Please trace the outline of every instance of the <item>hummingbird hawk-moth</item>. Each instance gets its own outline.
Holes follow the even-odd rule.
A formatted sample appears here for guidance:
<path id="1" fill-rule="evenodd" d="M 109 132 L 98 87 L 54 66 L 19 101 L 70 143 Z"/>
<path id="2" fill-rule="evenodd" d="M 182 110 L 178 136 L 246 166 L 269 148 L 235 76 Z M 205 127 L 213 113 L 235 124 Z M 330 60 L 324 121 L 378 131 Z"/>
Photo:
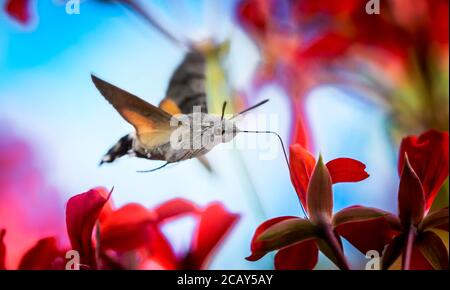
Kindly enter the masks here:
<path id="1" fill-rule="evenodd" d="M 232 119 L 237 116 L 266 103 L 267 99 L 235 115 L 229 119 L 224 119 L 225 102 L 222 109 L 222 116 L 208 114 L 206 99 L 205 80 L 205 56 L 199 52 L 189 52 L 171 77 L 166 93 L 166 98 L 161 101 L 159 108 L 128 92 L 117 87 L 93 75 L 92 80 L 99 91 L 124 119 L 134 127 L 136 131 L 121 138 L 104 156 L 99 164 L 110 163 L 127 154 L 146 159 L 166 161 L 164 165 L 149 171 L 162 168 L 168 164 L 193 158 L 198 158 L 208 167 L 207 161 L 203 156 L 219 143 L 231 141 L 239 132 L 256 133 L 275 133 L 271 132 L 247 131 L 239 130 Z"/>

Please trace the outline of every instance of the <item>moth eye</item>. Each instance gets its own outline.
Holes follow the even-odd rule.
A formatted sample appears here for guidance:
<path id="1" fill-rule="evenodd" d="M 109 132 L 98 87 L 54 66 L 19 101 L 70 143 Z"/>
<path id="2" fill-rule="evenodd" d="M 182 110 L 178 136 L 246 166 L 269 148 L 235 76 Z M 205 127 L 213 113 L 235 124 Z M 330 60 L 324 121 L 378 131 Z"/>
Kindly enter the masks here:
<path id="1" fill-rule="evenodd" d="M 221 134 L 222 135 L 226 134 L 225 133 L 225 130 L 223 128 Z"/>

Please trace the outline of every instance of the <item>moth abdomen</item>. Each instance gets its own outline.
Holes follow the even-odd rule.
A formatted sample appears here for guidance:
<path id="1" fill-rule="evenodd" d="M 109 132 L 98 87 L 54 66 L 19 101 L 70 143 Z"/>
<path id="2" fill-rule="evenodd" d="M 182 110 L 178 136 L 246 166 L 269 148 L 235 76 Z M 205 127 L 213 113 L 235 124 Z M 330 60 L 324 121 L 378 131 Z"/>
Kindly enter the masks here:
<path id="1" fill-rule="evenodd" d="M 101 160 L 99 165 L 101 165 L 104 163 L 110 163 L 119 158 L 122 156 L 129 154 L 130 151 L 132 151 L 133 144 L 133 140 L 134 138 L 132 134 L 128 134 L 119 139 L 117 143 L 111 148 L 108 151 Z"/>

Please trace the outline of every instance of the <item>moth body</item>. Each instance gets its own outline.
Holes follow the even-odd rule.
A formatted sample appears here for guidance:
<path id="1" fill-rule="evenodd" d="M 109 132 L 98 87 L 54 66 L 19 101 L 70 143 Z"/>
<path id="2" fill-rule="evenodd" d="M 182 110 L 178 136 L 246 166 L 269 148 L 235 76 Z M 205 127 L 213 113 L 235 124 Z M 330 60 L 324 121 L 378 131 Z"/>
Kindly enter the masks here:
<path id="1" fill-rule="evenodd" d="M 205 113 L 194 113 L 187 115 L 181 115 L 173 117 L 172 123 L 178 123 L 169 141 L 163 144 L 152 147 L 147 146 L 138 140 L 136 132 L 129 134 L 121 138 L 104 156 L 101 163 L 110 163 L 122 156 L 129 155 L 152 160 L 157 160 L 166 161 L 172 163 L 202 156 L 209 152 L 212 148 L 219 144 L 231 141 L 239 131 L 234 122 L 228 120 L 222 119 L 218 116 Z"/>

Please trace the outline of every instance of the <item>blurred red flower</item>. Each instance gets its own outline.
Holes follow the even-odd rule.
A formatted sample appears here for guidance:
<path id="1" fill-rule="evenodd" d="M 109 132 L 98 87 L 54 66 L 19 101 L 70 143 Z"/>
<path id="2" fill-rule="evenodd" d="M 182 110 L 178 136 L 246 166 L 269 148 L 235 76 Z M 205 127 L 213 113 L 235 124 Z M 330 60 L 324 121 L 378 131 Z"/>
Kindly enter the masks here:
<path id="1" fill-rule="evenodd" d="M 203 208 L 183 199 L 174 199 L 164 203 L 152 210 L 146 208 L 138 204 L 130 203 L 118 209 L 114 208 L 109 198 L 110 194 L 104 188 L 97 188 L 73 197 L 68 201 L 66 211 L 66 224 L 71 246 L 61 247 L 55 237 L 44 238 L 39 241 L 23 255 L 18 267 L 20 269 L 64 269 L 66 260 L 65 255 L 69 249 L 77 251 L 80 257 L 80 269 L 144 269 L 153 268 L 176 269 L 202 269 L 206 267 L 208 260 L 237 221 L 240 216 L 229 212 L 219 203 L 212 203 Z M 186 215 L 192 215 L 196 218 L 197 222 L 190 248 L 183 256 L 177 255 L 161 230 L 161 226 L 165 223 Z M 7 249 L 3 241 L 6 231 L 0 230 L 0 268 L 5 268 L 4 261 Z"/>
<path id="2" fill-rule="evenodd" d="M 109 210 L 101 212 L 99 227 L 99 246 L 103 256 L 117 265 L 123 265 L 123 260 L 126 255 L 130 264 L 129 251 L 138 251 L 138 255 L 133 258 L 135 267 L 139 268 L 188 269 L 205 269 L 211 256 L 238 220 L 239 215 L 228 212 L 221 203 L 213 202 L 203 208 L 185 199 L 177 198 L 168 201 L 158 206 L 153 210 L 149 210 L 137 204 L 129 204 L 117 210 Z M 186 216 L 191 216 L 195 218 L 196 223 L 189 249 L 183 254 L 176 253 L 169 241 L 163 233 L 162 228 L 165 224 Z"/>
<path id="3" fill-rule="evenodd" d="M 251 244 L 252 254 L 246 259 L 253 261 L 260 259 L 268 252 L 278 250 L 275 259 L 275 269 L 311 269 L 316 265 L 319 249 L 341 269 L 349 269 L 343 253 L 341 241 L 335 231 L 336 227 L 346 224 L 350 225 L 361 221 L 375 219 L 382 216 L 386 213 L 377 209 L 358 206 L 350 207 L 333 214 L 333 201 L 332 184 L 339 182 L 352 182 L 361 181 L 369 176 L 365 171 L 365 165 L 358 161 L 347 158 L 339 158 L 324 164 L 321 157 L 317 162 L 311 154 L 299 145 L 295 144 L 290 147 L 291 180 L 299 196 L 300 201 L 308 214 L 308 218 L 302 218 L 291 216 L 284 216 L 271 219 L 264 222 L 255 231 Z"/>
<path id="4" fill-rule="evenodd" d="M 311 144 L 311 134 L 305 112 L 305 98 L 313 88 L 325 84 L 349 88 L 361 92 L 366 99 L 388 111 L 393 121 L 392 125 L 397 137 L 419 132 L 431 128 L 448 130 L 448 10 L 449 0 L 416 0 L 413 6 L 408 1 L 398 0 L 380 1 L 380 14 L 367 14 L 366 7 L 368 0 L 344 0 L 340 1 L 312 0 L 275 1 L 271 0 L 240 0 L 236 9 L 237 20 L 257 44 L 261 54 L 261 61 L 255 75 L 255 83 L 257 88 L 268 82 L 272 82 L 280 86 L 290 98 L 292 110 L 291 133 L 291 143 L 298 143 L 310 150 Z M 414 103 L 424 104 L 420 106 L 409 106 Z"/>
<path id="5" fill-rule="evenodd" d="M 296 24 L 293 15 L 293 1 L 243 0 L 237 4 L 237 20 L 259 46 L 261 55 L 261 61 L 255 75 L 255 87 L 259 88 L 269 82 L 278 84 L 290 98 L 292 111 L 291 132 L 290 144 L 299 144 L 308 149 L 312 148 L 312 141 L 309 123 L 307 119 L 304 98 L 310 89 L 323 82 L 326 76 L 320 76 L 327 71 L 319 68 L 327 66 L 328 62 L 345 52 L 350 43 L 347 39 L 336 33 L 331 32 L 320 35 L 307 42 L 303 34 L 308 33 Z"/>
<path id="6" fill-rule="evenodd" d="M 30 22 L 31 18 L 31 0 L 6 0 L 4 8 L 6 13 L 15 20 L 22 24 L 26 24 Z"/>
<path id="7" fill-rule="evenodd" d="M 400 177 L 398 196 L 398 205 L 399 211 L 398 216 L 391 214 L 387 214 L 380 219 L 356 223 L 350 226 L 344 225 L 337 227 L 337 232 L 365 254 L 368 250 L 377 250 L 380 254 L 386 245 L 382 263 L 383 268 L 388 268 L 402 255 L 402 269 L 448 269 L 448 253 L 442 239 L 432 230 L 437 229 L 448 231 L 449 211 L 447 207 L 428 213 L 436 195 L 447 178 L 449 169 L 448 148 L 448 132 L 441 132 L 430 130 L 417 137 L 411 136 L 403 139 L 400 149 L 399 169 Z"/>
<path id="8" fill-rule="evenodd" d="M 48 181 L 43 172 L 43 162 L 37 159 L 30 145 L 15 134 L 6 126 L 0 126 L 0 229 L 6 229 L 6 236 L 3 237 L 5 245 L 14 245 L 14 247 L 9 247 L 8 256 L 5 262 L 5 267 L 16 268 L 24 251 L 32 246 L 34 241 L 44 236 L 54 236 L 63 237 L 65 232 L 63 220 L 64 216 L 63 203 L 60 199 L 60 193 Z"/>

